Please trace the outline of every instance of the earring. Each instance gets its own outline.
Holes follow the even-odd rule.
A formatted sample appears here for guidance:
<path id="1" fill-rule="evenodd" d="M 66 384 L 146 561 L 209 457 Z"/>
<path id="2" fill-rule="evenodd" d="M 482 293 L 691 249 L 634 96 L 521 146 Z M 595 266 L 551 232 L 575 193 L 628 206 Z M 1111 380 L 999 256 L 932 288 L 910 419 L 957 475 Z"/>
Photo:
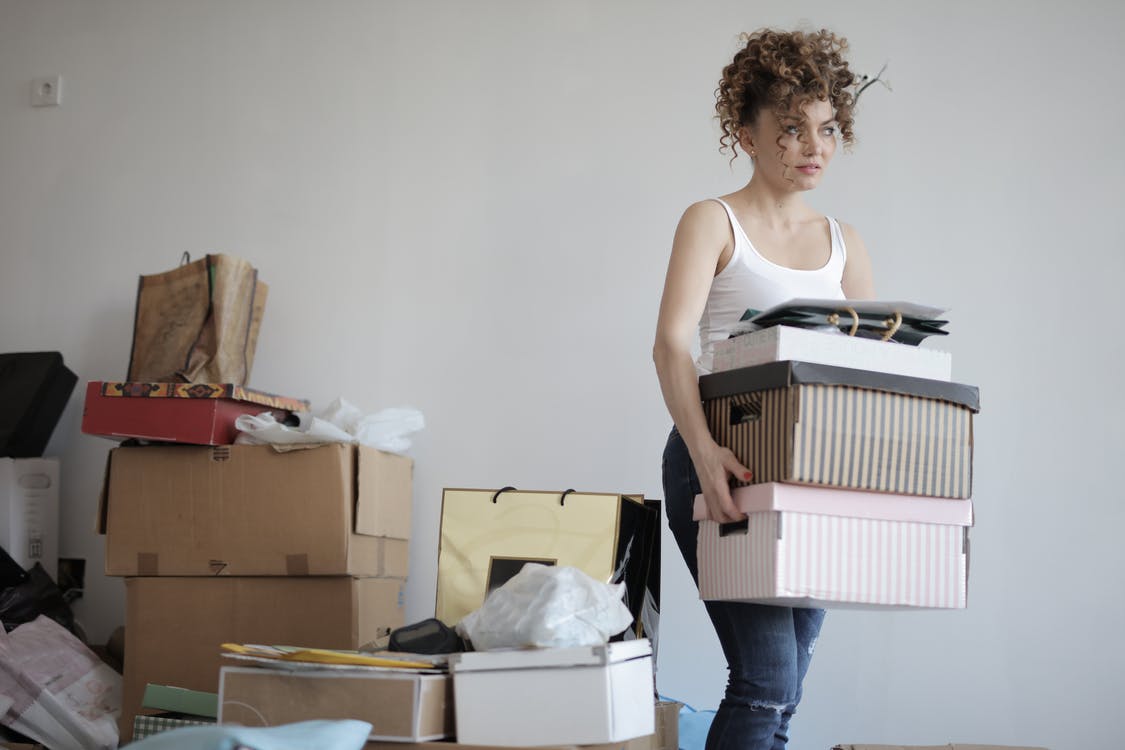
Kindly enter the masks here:
<path id="1" fill-rule="evenodd" d="M 756 150 L 751 149 L 749 152 L 749 154 L 751 158 L 755 158 L 756 156 Z"/>

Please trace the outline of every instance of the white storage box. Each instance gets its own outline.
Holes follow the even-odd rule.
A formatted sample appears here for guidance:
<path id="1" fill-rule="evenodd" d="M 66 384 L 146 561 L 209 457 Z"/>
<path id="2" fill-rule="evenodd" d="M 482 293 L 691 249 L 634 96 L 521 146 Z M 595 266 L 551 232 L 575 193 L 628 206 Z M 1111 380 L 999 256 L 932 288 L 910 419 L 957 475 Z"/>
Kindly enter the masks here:
<path id="1" fill-rule="evenodd" d="M 55 458 L 0 458 L 0 544 L 17 563 L 28 570 L 38 561 L 53 580 L 57 580 L 58 548 L 59 460 Z"/>
<path id="2" fill-rule="evenodd" d="M 712 373 L 779 361 L 794 360 L 944 381 L 951 380 L 951 353 L 903 344 L 849 336 L 845 334 L 819 331 L 778 325 L 769 328 L 716 342 L 714 348 Z"/>
<path id="3" fill-rule="evenodd" d="M 650 643 L 646 638 L 590 647 L 472 652 L 450 655 L 450 668 L 453 678 L 457 743 L 468 745 L 511 746 L 527 747 L 611 743 L 655 733 L 653 668 Z"/>
<path id="4" fill-rule="evenodd" d="M 701 599 L 744 601 L 799 607 L 924 608 L 965 608 L 967 601 L 968 527 L 972 525 L 972 501 L 819 488 L 777 483 L 766 483 L 733 489 L 732 499 L 749 517 L 742 524 L 720 524 L 706 519 L 707 510 L 701 495 L 696 497 L 695 518 L 700 521 L 698 541 L 699 586 Z"/>

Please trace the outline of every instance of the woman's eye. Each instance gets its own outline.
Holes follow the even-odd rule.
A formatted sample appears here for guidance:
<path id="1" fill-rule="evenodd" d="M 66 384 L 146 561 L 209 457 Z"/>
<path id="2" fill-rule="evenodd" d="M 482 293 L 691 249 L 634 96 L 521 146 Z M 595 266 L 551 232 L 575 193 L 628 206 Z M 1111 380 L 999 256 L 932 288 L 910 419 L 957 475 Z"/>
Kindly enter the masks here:
<path id="1" fill-rule="evenodd" d="M 824 128 L 823 133 L 827 136 L 836 136 L 837 129 L 833 126 L 828 127 Z"/>
<path id="2" fill-rule="evenodd" d="M 788 125 L 790 126 L 785 126 L 784 130 L 785 134 L 792 135 L 798 135 L 800 131 L 798 126 L 794 125 Z"/>

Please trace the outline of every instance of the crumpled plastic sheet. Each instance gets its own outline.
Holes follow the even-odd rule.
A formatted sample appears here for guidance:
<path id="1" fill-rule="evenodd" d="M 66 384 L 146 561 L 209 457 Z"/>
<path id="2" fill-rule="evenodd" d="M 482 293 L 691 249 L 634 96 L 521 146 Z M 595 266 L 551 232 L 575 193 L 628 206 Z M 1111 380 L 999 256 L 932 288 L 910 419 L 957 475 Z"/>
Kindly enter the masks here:
<path id="1" fill-rule="evenodd" d="M 295 447 L 305 445 L 329 443 L 349 443 L 366 445 L 387 452 L 401 454 L 407 451 L 413 443 L 408 436 L 424 428 L 424 417 L 420 411 L 411 407 L 393 407 L 371 414 L 365 414 L 352 404 L 342 398 L 337 398 L 320 413 L 300 412 L 294 415 L 299 421 L 299 425 L 291 426 L 280 423 L 269 413 L 257 415 L 240 415 L 234 424 L 240 431 L 236 444 L 266 444 Z"/>
<path id="2" fill-rule="evenodd" d="M 607 643 L 610 637 L 624 631 L 634 620 L 623 600 L 626 584 L 610 584 L 597 581 L 581 570 L 571 566 L 548 566 L 529 562 L 514 576 L 488 596 L 481 608 L 470 613 L 457 624 L 457 632 L 472 643 L 474 650 L 481 651 L 508 648 L 593 646 Z"/>

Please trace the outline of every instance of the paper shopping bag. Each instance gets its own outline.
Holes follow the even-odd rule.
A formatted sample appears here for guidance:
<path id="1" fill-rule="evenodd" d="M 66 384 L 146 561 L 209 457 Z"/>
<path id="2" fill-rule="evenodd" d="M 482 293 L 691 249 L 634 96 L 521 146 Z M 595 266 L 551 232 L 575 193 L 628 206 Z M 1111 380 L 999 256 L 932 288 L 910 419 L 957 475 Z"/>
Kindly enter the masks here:
<path id="1" fill-rule="evenodd" d="M 139 277 L 132 350 L 127 380 L 134 382 L 203 382 L 245 385 L 249 379 L 268 288 L 258 277 L 258 271 L 246 261 L 232 256 L 217 254 L 184 264 L 168 272 Z"/>
<path id="2" fill-rule="evenodd" d="M 438 566 L 436 617 L 451 626 L 481 606 L 486 596 L 513 576 L 528 562 L 574 566 L 599 581 L 626 584 L 626 603 L 636 620 L 635 635 L 646 635 L 641 624 L 650 569 L 654 559 L 658 512 L 645 504 L 643 496 L 604 493 L 525 491 L 502 489 L 445 489 L 443 498 Z"/>

